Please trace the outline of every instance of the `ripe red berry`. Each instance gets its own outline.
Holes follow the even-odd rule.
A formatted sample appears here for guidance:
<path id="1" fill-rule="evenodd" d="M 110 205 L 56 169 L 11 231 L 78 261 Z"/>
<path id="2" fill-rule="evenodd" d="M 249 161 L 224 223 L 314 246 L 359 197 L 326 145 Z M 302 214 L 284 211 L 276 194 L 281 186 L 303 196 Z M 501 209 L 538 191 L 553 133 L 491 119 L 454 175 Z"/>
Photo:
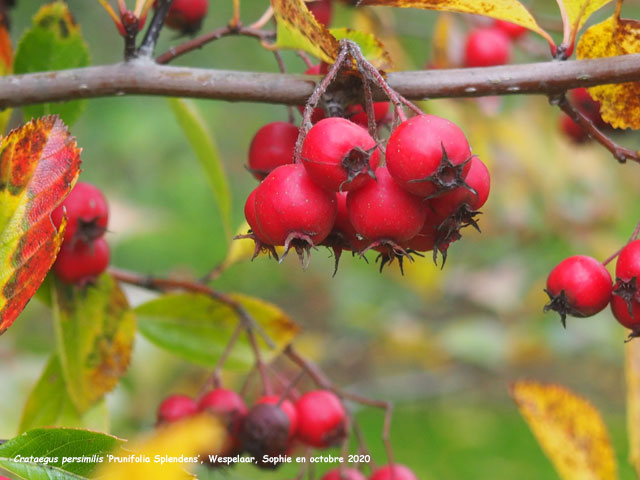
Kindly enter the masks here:
<path id="1" fill-rule="evenodd" d="M 420 115 L 411 118 L 399 125 L 390 136 L 386 151 L 387 168 L 395 180 L 403 188 L 409 192 L 423 197 L 438 195 L 462 185 L 470 167 L 471 152 L 466 137 L 459 127 L 447 120 L 433 115 Z"/>
<path id="2" fill-rule="evenodd" d="M 170 28 L 177 30 L 185 34 L 194 34 L 200 29 L 202 22 L 207 13 L 209 0 L 174 0 L 170 8 L 164 24 Z"/>
<path id="3" fill-rule="evenodd" d="M 507 64 L 509 62 L 511 54 L 511 44 L 508 36 L 500 29 L 493 27 L 477 28 L 469 33 L 466 40 L 465 49 L 464 65 L 467 67 L 484 67 Z"/>
<path id="4" fill-rule="evenodd" d="M 89 244 L 82 242 L 78 242 L 74 245 L 64 243 L 59 252 L 56 260 L 53 266 L 53 270 L 59 279 L 65 283 L 83 286 L 94 281 L 99 275 L 105 271 L 109 263 L 109 246 L 104 238 L 98 238 Z"/>
<path id="5" fill-rule="evenodd" d="M 550 273 L 547 280 L 546 292 L 550 298 L 550 302 L 544 307 L 545 311 L 552 310 L 556 311 L 560 314 L 564 326 L 567 315 L 578 317 L 586 317 L 594 315 L 604 309 L 610 301 L 612 292 L 612 282 L 610 274 L 602 264 L 592 257 L 580 255 L 567 258 L 558 264 Z"/>
<path id="6" fill-rule="evenodd" d="M 388 465 L 376 470 L 374 474 L 370 478 L 370 480 L 418 480 L 418 477 L 407 467 L 403 465 L 399 464 Z"/>
<path id="7" fill-rule="evenodd" d="M 365 129 L 343 118 L 332 117 L 321 120 L 311 128 L 304 141 L 302 149 L 302 162 L 310 178 L 319 186 L 330 191 L 348 191 L 360 188 L 373 180 L 372 175 L 379 162 L 379 153 L 375 141 Z"/>
<path id="8" fill-rule="evenodd" d="M 429 201 L 430 205 L 433 210 L 439 217 L 444 218 L 457 213 L 461 208 L 465 211 L 460 213 L 469 214 L 475 212 L 485 204 L 488 198 L 490 190 L 490 174 L 485 164 L 478 157 L 472 157 L 469 171 L 465 179 L 466 186 L 462 186 Z"/>
<path id="9" fill-rule="evenodd" d="M 262 181 L 272 170 L 281 165 L 292 163 L 296 141 L 298 136 L 298 127 L 288 122 L 272 122 L 262 127 L 255 135 L 250 145 L 248 157 L 248 168 L 255 178 Z"/>
<path id="10" fill-rule="evenodd" d="M 171 395 L 164 400 L 159 406 L 157 412 L 157 423 L 173 422 L 192 415 L 198 411 L 198 405 L 195 400 L 188 396 L 184 395 Z"/>
<path id="11" fill-rule="evenodd" d="M 346 110 L 346 117 L 352 122 L 365 128 L 368 128 L 368 117 L 363 105 L 349 105 Z M 377 124 L 378 124 L 386 118 L 389 110 L 389 102 L 373 102 L 374 117 Z"/>
<path id="12" fill-rule="evenodd" d="M 51 217 L 56 228 L 60 227 L 66 211 L 67 223 L 63 242 L 68 245 L 74 244 L 79 241 L 89 243 L 103 235 L 107 227 L 109 211 L 106 199 L 101 191 L 95 186 L 89 183 L 78 182 L 61 204 L 52 212 Z"/>
<path id="13" fill-rule="evenodd" d="M 514 40 L 519 38 L 526 34 L 528 30 L 527 28 L 517 24 L 503 20 L 496 19 L 493 25 L 504 33 L 509 37 Z"/>
<path id="14" fill-rule="evenodd" d="M 394 181 L 386 167 L 378 167 L 375 172 L 377 181 L 369 183 L 359 190 L 349 192 L 347 199 L 347 208 L 351 224 L 360 235 L 374 242 L 389 242 L 399 246 L 416 235 L 424 224 L 426 216 L 426 209 L 421 198 L 414 196 L 403 189 Z"/>
<path id="15" fill-rule="evenodd" d="M 254 406 L 249 412 L 244 421 L 241 436 L 243 449 L 256 459 L 256 465 L 263 468 L 276 468 L 280 465 L 271 461 L 265 461 L 264 456 L 275 457 L 287 454 L 290 442 L 290 421 L 283 409 L 273 404 L 263 403 Z"/>
<path id="16" fill-rule="evenodd" d="M 352 468 L 346 468 L 342 471 L 339 467 L 329 471 L 323 476 L 321 480 L 367 480 L 365 476 L 357 470 Z"/>
<path id="17" fill-rule="evenodd" d="M 263 235 L 260 231 L 256 215 L 255 202 L 256 190 L 254 189 L 249 195 L 246 201 L 244 210 L 245 218 L 251 230 L 251 232 L 245 235 L 239 235 L 233 238 L 236 239 L 244 239 L 248 238 L 254 240 L 255 244 L 255 249 L 252 258 L 253 260 L 261 251 L 273 256 L 277 261 L 278 257 L 276 250 Z"/>
<path id="18" fill-rule="evenodd" d="M 329 234 L 333 226 L 337 211 L 337 202 L 335 193 L 325 191 L 312 181 L 301 164 L 282 165 L 272 171 L 256 189 L 255 203 L 257 223 L 261 238 L 268 240 L 271 245 L 285 246 L 286 251 L 293 246 L 300 255 L 310 247 L 320 244 Z"/>
<path id="19" fill-rule="evenodd" d="M 221 456 L 231 455 L 239 451 L 241 447 L 241 443 L 239 438 L 244 420 L 248 412 L 246 405 L 242 398 L 234 391 L 222 388 L 217 388 L 212 390 L 203 396 L 198 403 L 198 409 L 203 412 L 207 412 L 220 417 L 227 427 L 228 437 L 220 452 Z"/>
<path id="20" fill-rule="evenodd" d="M 640 302 L 633 300 L 629 305 L 622 296 L 613 295 L 611 298 L 611 309 L 614 316 L 619 323 L 632 331 L 629 336 L 630 339 L 640 335 Z"/>
<path id="21" fill-rule="evenodd" d="M 332 16 L 332 5 L 331 0 L 317 0 L 307 4 L 308 9 L 310 10 L 318 22 L 326 27 L 328 26 L 331 20 Z"/>
<path id="22" fill-rule="evenodd" d="M 575 143 L 579 144 L 583 143 L 589 139 L 589 137 L 587 133 L 582 127 L 566 114 L 561 114 L 559 122 L 560 129 L 564 134 L 569 139 Z"/>
<path id="23" fill-rule="evenodd" d="M 275 395 L 269 396 L 264 396 L 260 398 L 256 401 L 256 404 L 266 404 L 279 406 L 285 413 L 289 420 L 289 437 L 292 438 L 295 434 L 297 429 L 298 419 L 297 412 L 294 405 L 290 401 L 286 399 L 282 401 L 279 396 Z"/>
<path id="24" fill-rule="evenodd" d="M 298 415 L 298 438 L 305 444 L 318 448 L 325 448 L 336 445 L 343 441 L 346 435 L 346 412 L 339 398 L 332 392 L 325 390 L 316 390 L 308 392 L 300 397 L 295 404 Z"/>

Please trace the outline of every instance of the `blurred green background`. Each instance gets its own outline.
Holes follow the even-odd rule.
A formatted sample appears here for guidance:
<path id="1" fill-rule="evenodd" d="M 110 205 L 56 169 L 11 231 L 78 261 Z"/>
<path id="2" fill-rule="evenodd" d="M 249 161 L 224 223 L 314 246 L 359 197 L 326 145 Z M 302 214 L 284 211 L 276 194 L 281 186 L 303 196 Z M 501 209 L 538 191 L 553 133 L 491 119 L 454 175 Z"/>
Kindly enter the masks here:
<path id="1" fill-rule="evenodd" d="M 481 219 L 482 234 L 466 230 L 463 240 L 453 245 L 445 269 L 434 266 L 429 258 L 415 260 L 401 277 L 394 263 L 380 275 L 371 255 L 368 264 L 345 254 L 336 277 L 332 279 L 333 260 L 325 249 L 313 253 L 310 269 L 303 272 L 293 256 L 280 265 L 265 257 L 233 266 L 213 283 L 216 289 L 241 292 L 275 302 L 305 328 L 296 345 L 344 388 L 397 403 L 392 432 L 397 461 L 411 466 L 421 479 L 548 479 L 557 477 L 507 393 L 511 381 L 524 378 L 564 384 L 589 399 L 603 413 L 618 454 L 623 479 L 634 478 L 627 464 L 622 329 L 607 310 L 590 319 L 570 319 L 565 331 L 554 314 L 542 315 L 544 281 L 551 268 L 566 256 L 579 253 L 605 259 L 625 242 L 640 216 L 638 165 L 619 165 L 601 146 L 572 144 L 558 132 L 558 111 L 543 97 L 515 96 L 503 99 L 430 101 L 420 106 L 458 123 L 468 136 L 474 151 L 491 168 L 492 192 Z M 91 100 L 72 131 L 83 150 L 83 180 L 98 184 L 106 193 L 112 205 L 109 239 L 114 266 L 146 273 L 200 276 L 224 259 L 227 245 L 209 186 L 165 99 L 148 97 L 121 97 Z M 130 372 L 108 399 L 113 433 L 127 439 L 152 428 L 158 402 L 172 392 L 195 394 L 208 372 L 167 354 L 138 336 Z M 53 348 L 50 312 L 35 300 L 0 342 L 1 366 L 0 439 L 14 436 L 22 406 Z M 251 137 L 264 123 L 288 118 L 285 106 L 197 101 L 221 152 L 233 190 L 234 229 L 242 223 L 244 199 L 256 184 L 244 167 Z M 401 69 L 420 69 L 429 62 L 435 13 L 425 11 L 377 9 L 375 17 L 385 28 L 379 32 Z M 238 70 L 278 71 L 272 55 L 251 39 L 229 37 L 179 59 L 175 64 Z M 69 0 L 70 7 L 81 26 L 94 64 L 114 63 L 122 58 L 122 41 L 98 1 Z M 381 440 L 382 414 L 374 409 L 357 410 L 377 463 L 385 463 Z M 287 478 L 295 476 L 295 469 L 266 473 L 243 467 L 227 472 L 204 473 L 201 478 Z M 12 38 L 17 42 L 41 2 L 20 1 L 12 16 Z M 371 17 L 336 2 L 333 26 L 369 25 Z M 204 30 L 224 25 L 231 16 L 231 0 L 214 0 Z M 260 16 L 268 1 L 244 0 L 241 14 L 247 24 Z M 554 2 L 530 1 L 532 11 L 549 23 L 558 16 Z M 530 38 L 526 52 L 517 49 L 515 62 L 537 60 L 530 52 L 545 51 L 544 44 Z M 305 64 L 288 52 L 284 56 L 289 72 L 303 72 Z M 157 48 L 158 53 L 182 41 L 166 30 Z M 617 133 L 615 137 L 630 147 L 639 148 L 637 134 Z M 245 371 L 229 372 L 229 385 L 240 385 Z M 133 304 L 150 297 L 145 292 L 129 289 Z M 623 13 L 637 19 L 637 3 L 629 2 Z M 456 26 L 463 31 L 474 20 L 459 15 Z M 592 18 L 596 21 L 612 13 L 610 6 Z"/>

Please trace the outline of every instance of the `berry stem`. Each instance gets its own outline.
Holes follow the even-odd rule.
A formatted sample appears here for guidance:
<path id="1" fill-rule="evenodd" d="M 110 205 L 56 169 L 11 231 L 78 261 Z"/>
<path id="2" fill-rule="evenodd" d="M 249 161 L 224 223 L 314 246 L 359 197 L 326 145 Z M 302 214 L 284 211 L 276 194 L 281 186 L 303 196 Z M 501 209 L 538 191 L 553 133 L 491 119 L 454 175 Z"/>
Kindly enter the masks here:
<path id="1" fill-rule="evenodd" d="M 174 290 L 180 290 L 207 295 L 231 308 L 235 313 L 247 331 L 257 332 L 271 349 L 275 348 L 275 344 L 264 330 L 253 318 L 242 305 L 227 295 L 198 282 L 180 279 L 164 278 L 154 277 L 115 268 L 109 268 L 108 271 L 112 277 L 122 283 L 133 285 L 149 290 L 163 292 Z"/>
<path id="2" fill-rule="evenodd" d="M 604 266 L 605 266 L 618 257 L 621 252 L 628 244 L 637 239 L 640 235 L 640 220 L 639 220 L 632 234 L 626 243 L 612 255 L 602 262 Z"/>
<path id="3" fill-rule="evenodd" d="M 266 366 L 262 358 L 262 355 L 254 333 L 251 329 L 246 329 L 246 334 L 252 348 L 258 373 L 259 373 L 263 388 L 263 393 L 268 396 L 272 395 L 272 388 L 271 383 Z"/>
<path id="4" fill-rule="evenodd" d="M 550 95 L 550 103 L 556 105 L 573 120 L 582 127 L 585 132 L 611 152 L 616 159 L 621 163 L 626 163 L 627 160 L 632 160 L 636 162 L 640 162 L 640 152 L 620 146 L 595 126 L 595 125 L 588 117 L 573 106 L 566 96 L 566 91 L 558 95 Z"/>
<path id="5" fill-rule="evenodd" d="M 239 323 L 235 329 L 223 352 L 219 358 L 217 363 L 210 377 L 205 383 L 200 391 L 199 398 L 212 388 L 220 388 L 222 384 L 221 377 L 221 373 L 224 366 L 233 349 L 235 346 L 240 335 L 244 329 L 244 324 Z"/>

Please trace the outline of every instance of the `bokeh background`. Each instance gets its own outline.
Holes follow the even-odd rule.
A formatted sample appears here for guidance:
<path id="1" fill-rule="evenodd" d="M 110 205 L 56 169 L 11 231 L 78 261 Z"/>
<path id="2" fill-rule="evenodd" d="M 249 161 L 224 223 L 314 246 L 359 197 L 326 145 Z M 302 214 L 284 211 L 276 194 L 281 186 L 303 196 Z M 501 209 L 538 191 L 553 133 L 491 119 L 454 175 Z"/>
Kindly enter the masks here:
<path id="1" fill-rule="evenodd" d="M 332 279 L 333 260 L 324 248 L 313 253 L 310 269 L 303 272 L 293 255 L 280 265 L 265 257 L 231 266 L 213 285 L 219 290 L 249 294 L 276 303 L 305 328 L 295 344 L 345 389 L 396 402 L 392 434 L 397 460 L 412 467 L 422 480 L 452 478 L 537 480 L 557 477 L 509 396 L 509 383 L 524 378 L 564 384 L 587 398 L 603 413 L 617 451 L 623 480 L 634 477 L 626 462 L 623 350 L 624 331 L 607 310 L 590 319 L 570 319 L 565 331 L 555 314 L 543 314 L 545 277 L 553 266 L 569 254 L 587 254 L 603 260 L 625 243 L 640 216 L 638 165 L 619 165 L 600 145 L 573 145 L 558 129 L 559 112 L 542 96 L 514 96 L 502 99 L 429 101 L 420 104 L 426 111 L 447 117 L 464 128 L 474 152 L 490 167 L 493 190 L 480 221 L 482 234 L 469 230 L 452 247 L 444 270 L 426 258 L 407 264 L 402 277 L 394 264 L 380 274 L 371 255 L 368 263 L 345 255 L 337 275 Z M 109 238 L 114 266 L 146 273 L 200 276 L 224 259 L 228 246 L 208 184 L 165 99 L 130 96 L 92 100 L 72 130 L 83 150 L 83 179 L 103 188 L 112 204 Z M 157 404 L 170 392 L 196 394 L 207 374 L 205 369 L 186 363 L 138 337 L 129 373 L 109 397 L 111 433 L 128 439 L 153 428 Z M 51 314 L 36 299 L 0 341 L 0 439 L 15 435 L 22 406 L 54 347 Z M 285 106 L 200 101 L 196 102 L 218 144 L 232 186 L 234 228 L 242 224 L 244 199 L 257 184 L 244 168 L 251 136 L 266 122 L 288 119 Z M 436 12 L 381 9 L 362 13 L 335 1 L 333 26 L 376 27 L 400 69 L 419 69 L 429 65 Z M 259 71 L 278 71 L 272 55 L 250 38 L 226 38 L 177 60 L 176 65 Z M 98 1 L 68 0 L 89 46 L 93 65 L 120 61 L 123 43 Z M 386 462 L 381 439 L 383 413 L 369 408 L 356 410 L 377 463 Z M 202 478 L 282 479 L 295 476 L 295 468 L 272 473 L 241 467 L 225 472 L 202 473 Z M 19 1 L 12 15 L 12 38 L 17 42 L 41 2 Z M 231 16 L 231 0 L 214 0 L 204 30 L 224 25 Z M 554 1 L 524 1 L 543 22 L 553 25 L 560 19 Z M 545 59 L 544 43 L 531 38 L 526 49 L 516 49 L 514 63 Z M 246 24 L 261 16 L 268 1 L 244 0 L 241 11 Z M 166 30 L 161 36 L 158 53 L 182 41 Z M 303 72 L 305 64 L 288 52 L 284 58 L 290 72 Z M 636 133 L 615 133 L 626 146 L 640 147 Z M 239 369 L 227 373 L 229 385 L 240 385 L 246 371 Z M 456 15 L 455 28 L 462 32 L 476 19 Z M 628 1 L 622 12 L 638 19 L 639 3 Z M 127 290 L 134 304 L 150 297 L 142 291 Z M 591 22 L 602 20 L 614 11 L 612 5 L 595 15 Z"/>

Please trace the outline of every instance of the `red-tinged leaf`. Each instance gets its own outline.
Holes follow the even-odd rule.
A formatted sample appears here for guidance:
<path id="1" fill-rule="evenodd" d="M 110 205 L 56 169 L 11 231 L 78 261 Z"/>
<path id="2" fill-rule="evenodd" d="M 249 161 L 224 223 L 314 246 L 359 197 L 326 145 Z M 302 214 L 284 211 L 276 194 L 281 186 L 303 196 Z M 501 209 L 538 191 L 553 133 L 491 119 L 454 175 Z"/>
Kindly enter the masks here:
<path id="1" fill-rule="evenodd" d="M 4 15 L 0 15 L 0 76 L 11 74 L 13 70 L 13 49 L 9 33 L 7 27 L 6 17 Z M 4 133 L 8 123 L 12 110 L 11 108 L 0 112 L 0 134 Z"/>
<path id="2" fill-rule="evenodd" d="M 67 195 L 77 180 L 80 163 L 80 151 L 63 122 L 56 115 L 34 120 L 11 132 L 0 141 L 0 335 L 12 324 L 41 284 L 56 258 L 62 239 L 63 227 L 58 232 L 50 220 L 50 213 Z"/>

